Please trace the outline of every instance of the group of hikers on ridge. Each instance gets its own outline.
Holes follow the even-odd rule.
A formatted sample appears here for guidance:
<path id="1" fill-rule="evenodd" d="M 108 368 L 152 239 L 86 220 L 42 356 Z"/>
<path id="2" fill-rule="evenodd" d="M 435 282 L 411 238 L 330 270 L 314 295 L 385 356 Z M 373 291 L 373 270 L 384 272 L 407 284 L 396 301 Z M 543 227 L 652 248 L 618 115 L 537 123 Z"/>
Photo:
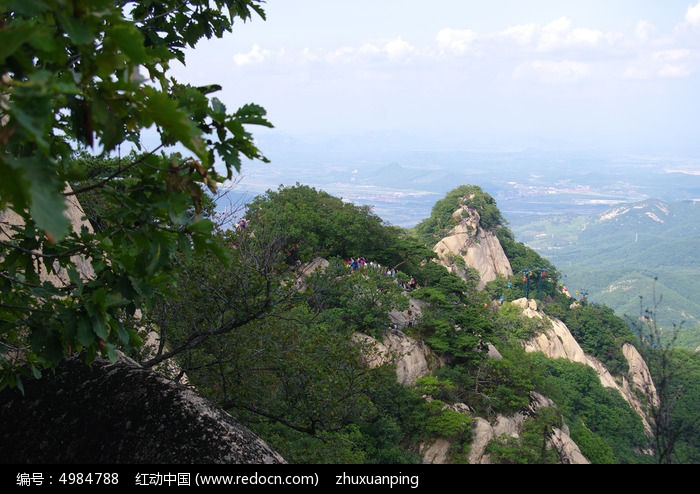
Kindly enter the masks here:
<path id="1" fill-rule="evenodd" d="M 398 271 L 394 268 L 385 268 L 380 264 L 376 263 L 373 261 L 369 261 L 363 256 L 358 257 L 352 257 L 349 259 L 344 261 L 346 266 L 350 271 L 352 273 L 368 268 L 381 272 L 390 277 L 396 279 L 397 284 L 406 290 L 415 290 L 417 287 L 417 282 L 412 275 L 408 281 L 404 281 L 397 275 Z"/>

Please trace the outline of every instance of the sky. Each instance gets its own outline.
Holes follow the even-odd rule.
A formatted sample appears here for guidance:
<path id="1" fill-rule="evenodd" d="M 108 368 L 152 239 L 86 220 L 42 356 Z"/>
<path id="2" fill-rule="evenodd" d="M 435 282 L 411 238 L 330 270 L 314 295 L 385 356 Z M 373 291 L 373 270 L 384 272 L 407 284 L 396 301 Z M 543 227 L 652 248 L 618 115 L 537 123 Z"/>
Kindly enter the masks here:
<path id="1" fill-rule="evenodd" d="M 278 135 L 321 135 L 374 134 L 388 137 L 409 147 L 502 150 L 543 146 L 642 153 L 648 152 L 700 156 L 700 3 L 695 0 L 440 0 L 269 0 L 264 7 L 268 18 L 238 23 L 224 39 L 202 42 L 187 54 L 187 66 L 174 68 L 172 75 L 182 82 L 223 85 L 217 96 L 231 109 L 252 101 L 265 107 Z"/>

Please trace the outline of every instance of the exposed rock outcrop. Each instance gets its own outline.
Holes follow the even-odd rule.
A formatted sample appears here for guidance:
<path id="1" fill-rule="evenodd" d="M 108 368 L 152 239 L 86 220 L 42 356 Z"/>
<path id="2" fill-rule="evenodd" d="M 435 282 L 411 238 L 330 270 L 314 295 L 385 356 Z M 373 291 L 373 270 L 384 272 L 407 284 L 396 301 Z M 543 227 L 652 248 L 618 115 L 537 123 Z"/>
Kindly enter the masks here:
<path id="1" fill-rule="evenodd" d="M 487 357 L 491 359 L 497 360 L 501 360 L 504 358 L 498 350 L 492 343 L 488 342 L 487 345 Z"/>
<path id="2" fill-rule="evenodd" d="M 491 442 L 504 436 L 519 439 L 523 432 L 523 426 L 528 417 L 537 413 L 540 409 L 555 406 L 552 400 L 538 393 L 532 393 L 528 409 L 510 416 L 498 415 L 492 423 L 481 417 L 475 417 L 472 426 L 472 440 L 467 460 L 471 464 L 492 464 L 492 458 L 486 451 Z M 560 427 L 553 427 L 548 435 L 546 447 L 556 450 L 560 464 L 590 464 L 589 460 L 582 454 L 578 446 L 571 438 L 568 427 L 564 425 Z M 449 462 L 450 442 L 442 437 L 421 445 L 420 452 L 424 464 L 444 464 Z M 458 412 L 473 416 L 473 412 L 465 405 L 447 406 Z"/>
<path id="3" fill-rule="evenodd" d="M 64 215 L 69 220 L 72 231 L 78 233 L 84 230 L 90 233 L 95 231 L 86 216 L 84 210 L 77 197 L 72 194 L 73 190 L 67 183 L 64 191 L 66 195 L 65 200 L 66 209 Z M 48 282 L 57 287 L 67 286 L 71 283 L 66 269 L 55 262 L 51 271 L 47 270 L 42 263 L 37 263 L 38 274 L 42 282 Z M 24 225 L 22 217 L 9 208 L 0 211 L 0 240 L 9 242 L 12 238 L 13 227 L 20 227 Z M 144 359 L 148 359 L 156 354 L 160 345 L 160 333 L 150 328 L 141 326 L 140 331 L 144 344 L 141 352 Z M 77 254 L 71 256 L 71 260 L 82 280 L 86 282 L 96 277 L 91 261 L 83 255 Z M 184 383 L 188 382 L 187 376 L 183 374 L 178 364 L 172 359 L 159 364 L 155 369 L 172 378 L 179 376 L 180 381 Z M 141 311 L 137 309 L 135 316 L 136 320 L 140 321 Z"/>
<path id="4" fill-rule="evenodd" d="M 524 343 L 525 350 L 529 352 L 541 352 L 550 358 L 562 358 L 587 365 L 595 370 L 599 377 L 601 384 L 605 387 L 616 389 L 641 418 L 647 435 L 652 435 L 652 430 L 645 412 L 645 403 L 641 402 L 637 392 L 641 392 L 650 403 L 658 404 L 658 396 L 649 370 L 646 363 L 633 345 L 625 344 L 622 349 L 623 353 L 629 364 L 629 374 L 617 378 L 611 374 L 604 364 L 592 356 L 586 354 L 563 322 L 555 318 L 550 318 L 537 309 L 537 304 L 534 300 L 520 299 L 512 302 L 522 308 L 524 317 L 547 319 L 552 323 L 548 329 Z"/>
<path id="5" fill-rule="evenodd" d="M 41 379 L 25 383 L 25 396 L 15 389 L 0 392 L 0 442 L 3 460 L 10 463 L 121 464 L 256 464 L 285 463 L 284 459 L 254 434 L 237 422 L 224 411 L 214 406 L 190 389 L 172 382 L 157 373 L 142 368 L 133 361 L 123 358 L 113 364 L 99 359 L 90 367 L 77 357 L 61 363 L 54 376 L 47 374 Z"/>
<path id="6" fill-rule="evenodd" d="M 389 313 L 389 316 L 393 327 L 399 329 L 404 329 L 412 326 L 421 320 L 424 307 L 428 304 L 424 301 L 415 299 L 409 297 L 409 308 L 403 311 L 393 310 Z"/>
<path id="7" fill-rule="evenodd" d="M 294 284 L 295 288 L 302 291 L 306 289 L 306 279 L 317 271 L 324 271 L 329 265 L 329 261 L 321 257 L 317 257 L 308 263 L 299 265 L 295 274 L 295 280 Z"/>
<path id="8" fill-rule="evenodd" d="M 449 270 L 463 276 L 459 264 L 454 262 L 457 257 L 461 258 L 466 266 L 477 270 L 480 275 L 479 289 L 483 289 L 487 283 L 496 279 L 500 276 L 508 277 L 513 275 L 512 268 L 499 241 L 494 234 L 481 228 L 479 214 L 473 209 L 464 206 L 453 214 L 453 217 L 458 223 L 449 234 L 434 246 L 433 250 L 438 256 L 439 262 Z"/>
<path id="9" fill-rule="evenodd" d="M 561 463 L 566 464 L 590 464 L 590 462 L 581 452 L 579 448 L 570 437 L 568 428 L 561 429 L 553 427 L 552 434 L 549 439 L 552 446 L 554 448 L 558 451 Z"/>
<path id="10" fill-rule="evenodd" d="M 363 346 L 363 351 L 367 364 L 371 367 L 375 367 L 389 363 L 395 363 L 398 382 L 404 385 L 414 385 L 419 378 L 429 375 L 432 369 L 431 362 L 436 362 L 437 358 L 432 353 L 427 345 L 422 341 L 414 339 L 397 329 L 392 329 L 383 333 L 381 342 L 367 335 L 360 333 L 354 335 L 355 340 Z"/>
<path id="11" fill-rule="evenodd" d="M 472 429 L 473 438 L 468 459 L 470 464 L 488 464 L 492 463 L 490 455 L 486 453 L 486 449 L 490 442 L 499 437 L 505 436 L 519 438 L 522 433 L 522 428 L 527 417 L 526 413 L 521 412 L 508 417 L 499 414 L 493 424 L 478 416 L 475 420 Z M 581 452 L 579 448 L 570 437 L 568 429 L 565 425 L 561 428 L 553 428 L 548 440 L 548 447 L 553 448 L 557 451 L 561 463 L 572 464 L 586 464 L 590 463 Z M 554 406 L 554 402 L 539 394 L 533 393 L 529 412 L 535 412 L 541 408 Z"/>
<path id="12" fill-rule="evenodd" d="M 77 199 L 74 195 L 66 195 L 66 208 L 65 215 L 68 219 L 74 232 L 80 232 L 84 227 L 89 232 L 93 231 L 92 226 L 86 218 L 82 207 Z M 15 212 L 11 209 L 0 210 L 0 240 L 5 241 L 11 240 L 12 236 L 12 227 L 20 227 L 24 225 L 23 219 Z M 40 270 L 39 274 L 41 281 L 47 281 L 51 283 L 55 286 L 65 286 L 70 283 L 68 275 L 65 269 L 59 267 L 57 261 L 54 265 L 54 272 L 49 272 L 40 264 L 38 265 Z M 87 280 L 92 279 L 96 276 L 94 270 L 89 260 L 79 255 L 73 255 L 71 259 L 82 279 Z M 68 184 L 64 192 L 71 194 L 72 190 Z"/>
<path id="13" fill-rule="evenodd" d="M 439 438 L 429 444 L 424 444 L 419 452 L 423 459 L 423 464 L 447 464 L 449 461 L 449 454 L 451 447 L 451 442 L 443 438 Z"/>

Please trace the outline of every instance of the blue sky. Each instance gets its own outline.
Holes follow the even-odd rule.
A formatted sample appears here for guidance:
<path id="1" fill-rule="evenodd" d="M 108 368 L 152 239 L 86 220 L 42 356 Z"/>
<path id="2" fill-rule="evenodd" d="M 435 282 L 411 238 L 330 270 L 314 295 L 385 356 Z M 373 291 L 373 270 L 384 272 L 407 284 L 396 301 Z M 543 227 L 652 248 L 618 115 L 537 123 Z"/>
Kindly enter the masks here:
<path id="1" fill-rule="evenodd" d="M 241 23 L 225 39 L 201 43 L 188 55 L 186 67 L 172 71 L 177 79 L 198 84 L 220 83 L 225 89 L 217 96 L 231 107 L 254 101 L 265 107 L 279 135 L 334 135 L 374 133 L 406 139 L 406 146 L 503 149 L 548 145 L 587 149 L 697 155 L 700 150 L 698 115 L 700 108 L 700 3 L 695 0 L 632 0 L 484 1 L 446 0 L 434 2 L 411 0 L 270 0 L 266 4 L 267 19 Z"/>

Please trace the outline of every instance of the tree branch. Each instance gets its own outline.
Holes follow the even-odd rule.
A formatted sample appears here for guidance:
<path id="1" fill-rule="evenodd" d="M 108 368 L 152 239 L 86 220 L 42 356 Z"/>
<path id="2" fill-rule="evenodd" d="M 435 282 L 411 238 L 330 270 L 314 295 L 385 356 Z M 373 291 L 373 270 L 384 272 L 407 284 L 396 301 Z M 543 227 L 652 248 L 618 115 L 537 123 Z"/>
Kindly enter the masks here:
<path id="1" fill-rule="evenodd" d="M 129 170 L 144 161 L 146 156 L 151 156 L 160 149 L 164 147 L 162 143 L 157 147 L 125 167 L 119 169 L 107 177 L 93 184 L 77 189 L 65 192 L 62 194 L 66 197 L 72 196 L 87 192 L 105 186 L 107 183 L 116 178 L 123 173 Z"/>
<path id="2" fill-rule="evenodd" d="M 234 408 L 242 409 L 277 422 L 299 432 L 311 435 L 315 437 L 317 433 L 314 427 L 306 427 L 297 425 L 290 422 L 282 417 L 272 414 L 248 405 L 238 405 L 233 400 L 229 400 L 220 404 L 221 408 L 227 409 Z"/>
<path id="3" fill-rule="evenodd" d="M 186 340 L 171 351 L 163 353 L 152 359 L 141 364 L 148 369 L 179 354 L 195 347 L 200 343 L 210 338 L 226 334 L 253 321 L 262 317 L 271 304 L 271 283 L 268 278 L 266 285 L 265 298 L 263 305 L 243 319 L 230 321 L 213 330 L 207 331 L 196 332 L 190 335 Z"/>

